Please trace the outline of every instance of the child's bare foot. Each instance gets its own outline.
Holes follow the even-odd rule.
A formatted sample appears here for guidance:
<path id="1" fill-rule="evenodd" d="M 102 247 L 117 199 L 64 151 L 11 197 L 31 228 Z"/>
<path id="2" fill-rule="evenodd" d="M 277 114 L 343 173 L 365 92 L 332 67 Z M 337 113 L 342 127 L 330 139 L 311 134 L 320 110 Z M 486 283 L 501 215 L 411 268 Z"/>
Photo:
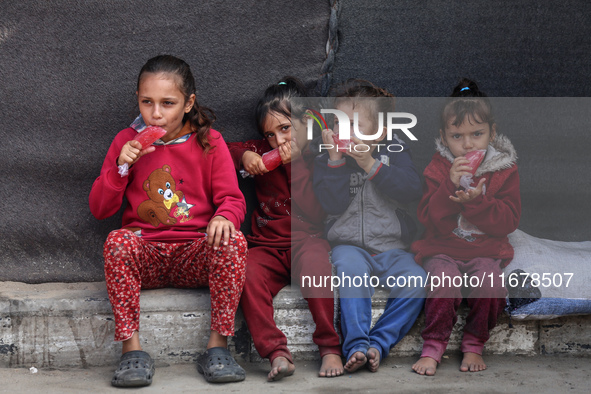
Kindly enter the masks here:
<path id="1" fill-rule="evenodd" d="M 295 365 L 288 360 L 284 357 L 276 357 L 273 361 L 271 365 L 271 370 L 268 375 L 268 381 L 277 381 L 285 377 L 290 376 L 294 373 L 295 369 Z"/>
<path id="2" fill-rule="evenodd" d="M 339 376 L 344 374 L 343 364 L 340 355 L 334 354 L 327 354 L 322 357 L 322 362 L 318 376 L 322 377 L 334 377 Z"/>
<path id="3" fill-rule="evenodd" d="M 346 363 L 344 367 L 345 370 L 350 373 L 354 372 L 362 366 L 366 364 L 367 360 L 367 359 L 366 355 L 359 351 L 357 351 L 352 355 Z"/>
<path id="4" fill-rule="evenodd" d="M 420 358 L 414 365 L 413 363 L 412 369 L 419 374 L 424 375 L 431 376 L 435 375 L 436 369 L 438 364 L 436 360 L 430 357 L 424 357 Z"/>
<path id="5" fill-rule="evenodd" d="M 380 364 L 380 355 L 379 351 L 375 348 L 370 347 L 368 351 L 367 350 L 368 365 L 368 369 L 372 372 L 377 372 L 378 369 Z"/>
<path id="6" fill-rule="evenodd" d="M 485 370 L 487 368 L 481 355 L 475 353 L 469 352 L 465 352 L 460 368 L 460 371 L 465 372 L 477 372 Z"/>

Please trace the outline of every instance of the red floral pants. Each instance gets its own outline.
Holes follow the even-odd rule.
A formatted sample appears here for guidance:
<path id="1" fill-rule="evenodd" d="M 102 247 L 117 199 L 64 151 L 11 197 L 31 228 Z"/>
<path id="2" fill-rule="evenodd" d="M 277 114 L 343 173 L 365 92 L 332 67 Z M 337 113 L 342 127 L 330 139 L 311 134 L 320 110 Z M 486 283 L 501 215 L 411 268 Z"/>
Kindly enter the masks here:
<path id="1" fill-rule="evenodd" d="M 207 238 L 202 238 L 186 243 L 174 243 L 152 242 L 144 240 L 127 229 L 111 231 L 104 245 L 105 273 L 107 289 L 115 318 L 115 341 L 129 340 L 134 331 L 139 331 L 140 289 L 148 289 L 168 287 L 189 288 L 209 286 L 211 297 L 211 329 L 225 336 L 234 335 L 234 325 L 235 315 L 243 288 L 245 279 L 247 244 L 243 234 L 238 231 L 234 239 L 230 239 L 229 245 L 215 250 L 207 244 Z"/>

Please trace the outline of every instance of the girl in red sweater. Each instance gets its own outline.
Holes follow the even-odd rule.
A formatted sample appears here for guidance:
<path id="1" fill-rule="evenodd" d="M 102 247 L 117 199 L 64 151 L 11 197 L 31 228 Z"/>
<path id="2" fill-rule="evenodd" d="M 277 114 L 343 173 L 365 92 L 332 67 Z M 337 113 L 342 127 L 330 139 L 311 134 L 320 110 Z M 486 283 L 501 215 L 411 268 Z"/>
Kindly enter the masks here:
<path id="1" fill-rule="evenodd" d="M 243 380 L 246 375 L 227 350 L 227 336 L 234 334 L 234 320 L 244 282 L 247 251 L 246 241 L 239 229 L 246 210 L 245 200 L 239 188 L 229 151 L 220 133 L 212 129 L 213 113 L 197 103 L 194 78 L 187 63 L 173 56 L 163 55 L 150 59 L 141 69 L 137 84 L 137 95 L 140 112 L 146 125 L 162 127 L 167 133 L 151 146 L 143 146 L 132 138 L 138 134 L 132 127 L 118 132 L 108 151 L 100 175 L 93 184 L 89 199 L 91 212 L 98 219 L 104 219 L 119 211 L 124 197 L 128 200 L 123 213 L 122 228 L 111 232 L 104 246 L 106 284 L 115 317 L 115 341 L 123 341 L 121 363 L 112 380 L 114 386 L 145 386 L 151 383 L 154 372 L 154 361 L 141 347 L 139 337 L 140 289 L 167 287 L 193 288 L 208 285 L 211 292 L 211 332 L 206 352 L 198 359 L 198 369 L 208 381 L 223 382 Z"/>
<path id="2" fill-rule="evenodd" d="M 421 358 L 411 367 L 419 374 L 434 375 L 446 347 L 457 317 L 457 310 L 464 295 L 470 308 L 466 321 L 461 347 L 464 356 L 459 370 L 475 372 L 487 368 L 482 358 L 482 351 L 499 314 L 504 309 L 506 292 L 500 277 L 502 270 L 513 258 L 513 250 L 506 236 L 517 228 L 521 211 L 519 184 L 515 150 L 507 138 L 497 133 L 490 103 L 474 82 L 464 79 L 455 89 L 442 111 L 440 137 L 437 141 L 437 151 L 424 172 L 425 181 L 424 194 L 418 208 L 418 218 L 426 228 L 422 239 L 413 243 L 412 250 L 416 255 L 415 259 L 430 274 L 431 280 L 427 287 L 428 295 L 425 305 L 425 327 L 422 333 L 424 343 Z M 473 174 L 468 156 L 479 150 L 486 151 L 483 161 Z M 486 279 L 481 286 L 475 286 L 476 280 Z M 460 282 L 465 275 L 468 280 Z"/>
<path id="3" fill-rule="evenodd" d="M 261 357 L 269 359 L 272 365 L 267 380 L 277 380 L 293 374 L 295 368 L 285 335 L 276 325 L 274 320 L 273 297 L 293 279 L 298 285 L 302 276 L 315 277 L 325 277 L 333 274 L 329 259 L 330 245 L 322 238 L 324 213 L 314 194 L 312 187 L 313 155 L 308 147 L 306 136 L 306 109 L 291 100 L 305 95 L 303 84 L 294 78 L 289 77 L 267 88 L 256 109 L 257 124 L 264 139 L 228 144 L 237 169 L 244 169 L 254 177 L 258 205 L 252 216 L 252 231 L 248 237 L 249 249 L 246 281 L 240 304 L 255 346 Z M 307 301 L 316 326 L 313 339 L 319 348 L 322 362 L 318 376 L 325 377 L 339 376 L 344 373 L 341 357 L 340 340 L 334 326 L 334 301 L 332 291 L 327 287 L 307 289 L 302 286 L 303 296 Z M 283 164 L 271 171 L 265 166 L 262 155 L 277 148 Z"/>

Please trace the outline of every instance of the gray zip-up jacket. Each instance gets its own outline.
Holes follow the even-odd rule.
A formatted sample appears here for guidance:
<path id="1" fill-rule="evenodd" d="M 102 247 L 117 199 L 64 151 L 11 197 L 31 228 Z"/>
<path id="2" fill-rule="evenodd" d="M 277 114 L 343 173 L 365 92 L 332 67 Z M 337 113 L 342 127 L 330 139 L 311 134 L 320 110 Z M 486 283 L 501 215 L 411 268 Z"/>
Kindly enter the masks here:
<path id="1" fill-rule="evenodd" d="M 352 158 L 345 155 L 340 161 L 330 161 L 326 152 L 315 159 L 314 178 L 314 190 L 323 208 L 328 214 L 326 229 L 327 240 L 333 245 L 344 244 L 359 246 L 371 253 L 376 254 L 397 248 L 403 249 L 408 247 L 416 231 L 415 224 L 404 208 L 407 203 L 419 199 L 422 194 L 420 177 L 413 164 L 408 150 L 401 140 L 394 141 L 403 146 L 404 150 L 400 152 L 390 152 L 385 149 L 372 152 L 376 161 L 368 174 L 364 172 Z"/>

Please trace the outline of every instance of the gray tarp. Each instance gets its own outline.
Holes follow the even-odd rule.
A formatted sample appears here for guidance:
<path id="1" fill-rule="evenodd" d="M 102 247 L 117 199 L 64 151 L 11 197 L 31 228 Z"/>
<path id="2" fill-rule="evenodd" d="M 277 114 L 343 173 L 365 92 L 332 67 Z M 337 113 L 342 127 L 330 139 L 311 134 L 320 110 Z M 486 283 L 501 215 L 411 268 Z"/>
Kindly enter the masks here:
<path id="1" fill-rule="evenodd" d="M 158 1 L 0 1 L 0 121 L 2 185 L 0 189 L 0 279 L 29 282 L 102 280 L 102 245 L 108 232 L 119 225 L 120 215 L 100 222 L 89 213 L 87 197 L 113 136 L 136 116 L 137 108 L 134 100 L 135 80 L 142 64 L 150 57 L 165 52 L 184 58 L 195 72 L 200 102 L 214 109 L 219 118 L 214 127 L 223 130 L 226 140 L 235 141 L 257 137 L 251 111 L 264 88 L 288 73 L 309 81 L 319 77 L 324 63 L 330 13 L 329 1 L 162 2 Z M 484 1 L 462 2 L 368 1 L 340 0 L 339 44 L 331 71 L 336 82 L 351 77 L 367 78 L 401 96 L 445 96 L 461 75 L 475 78 L 490 96 L 590 96 L 589 76 L 591 29 L 586 21 L 591 9 L 587 1 L 539 2 Z M 589 175 L 584 166 L 589 146 L 588 128 L 558 125 L 550 119 L 535 135 L 520 135 L 518 130 L 506 130 L 519 152 L 524 211 L 521 229 L 536 236 L 569 241 L 590 240 Z M 415 151 L 416 165 L 422 171 L 434 149 L 427 137 Z M 242 182 L 252 208 L 251 188 Z"/>

